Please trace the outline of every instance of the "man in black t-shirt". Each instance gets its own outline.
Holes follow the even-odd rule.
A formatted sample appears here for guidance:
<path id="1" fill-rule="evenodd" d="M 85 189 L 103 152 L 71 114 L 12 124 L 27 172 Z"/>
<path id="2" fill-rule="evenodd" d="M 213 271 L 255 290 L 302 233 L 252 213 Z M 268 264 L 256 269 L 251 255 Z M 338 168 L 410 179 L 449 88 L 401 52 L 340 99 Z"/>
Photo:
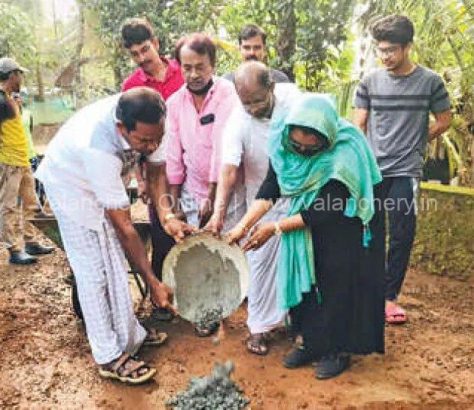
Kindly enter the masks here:
<path id="1" fill-rule="evenodd" d="M 243 61 L 256 61 L 265 62 L 267 53 L 266 50 L 266 34 L 263 29 L 253 24 L 249 24 L 244 26 L 239 34 L 238 40 L 239 42 L 239 48 L 241 55 Z M 276 83 L 291 82 L 287 75 L 283 72 L 275 69 L 270 69 L 273 81 Z M 234 82 L 234 72 L 223 75 L 225 76 L 222 77 L 228 80 Z"/>

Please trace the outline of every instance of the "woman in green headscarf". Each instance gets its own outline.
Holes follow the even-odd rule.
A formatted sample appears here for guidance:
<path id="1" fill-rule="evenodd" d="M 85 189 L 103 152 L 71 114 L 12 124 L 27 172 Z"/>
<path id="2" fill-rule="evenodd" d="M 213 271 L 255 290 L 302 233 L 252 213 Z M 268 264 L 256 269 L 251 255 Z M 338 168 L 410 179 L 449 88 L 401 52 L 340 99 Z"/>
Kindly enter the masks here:
<path id="1" fill-rule="evenodd" d="M 269 148 L 270 160 L 268 175 L 248 212 L 228 235 L 229 242 L 235 242 L 247 236 L 243 249 L 247 251 L 258 248 L 273 235 L 282 235 L 277 285 L 278 303 L 283 310 L 290 310 L 291 320 L 303 337 L 303 343 L 284 358 L 284 366 L 291 368 L 318 361 L 316 377 L 322 379 L 336 376 L 349 367 L 351 354 L 384 353 L 384 294 L 383 290 L 384 254 L 384 225 L 377 194 L 377 185 L 382 179 L 374 157 L 367 144 L 363 135 L 356 127 L 339 117 L 329 96 L 307 93 L 296 102 L 289 113 L 273 122 Z M 291 204 L 288 217 L 279 221 L 255 225 L 280 196 L 291 197 Z"/>

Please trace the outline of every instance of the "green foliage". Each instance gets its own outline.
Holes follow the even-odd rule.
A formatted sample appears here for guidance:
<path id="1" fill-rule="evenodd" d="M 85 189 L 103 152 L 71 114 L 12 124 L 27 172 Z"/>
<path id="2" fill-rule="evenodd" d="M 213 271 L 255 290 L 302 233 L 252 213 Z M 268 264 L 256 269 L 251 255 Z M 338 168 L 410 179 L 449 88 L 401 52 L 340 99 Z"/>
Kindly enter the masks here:
<path id="1" fill-rule="evenodd" d="M 313 1 L 308 0 L 300 0 L 297 4 L 297 28 L 297 48 L 295 57 L 298 61 L 303 62 L 305 67 L 303 81 L 306 89 L 315 90 L 327 90 L 341 85 L 345 76 L 350 73 L 352 57 L 349 50 L 344 48 L 347 35 L 348 22 L 350 22 L 355 1 L 349 0 L 338 1 L 326 0 Z"/>
<path id="2" fill-rule="evenodd" d="M 137 16 L 146 16 L 156 28 L 160 40 L 162 52 L 169 53 L 173 51 L 172 46 L 181 35 L 195 31 L 206 31 L 218 39 L 236 44 L 238 34 L 242 26 L 251 22 L 258 24 L 267 32 L 268 63 L 287 72 L 291 77 L 295 74 L 299 83 L 312 90 L 334 87 L 338 76 L 347 77 L 351 67 L 350 61 L 352 57 L 344 47 L 347 34 L 347 22 L 351 15 L 355 0 L 347 0 L 335 2 L 328 0 L 235 0 L 227 2 L 220 0 L 187 1 L 183 0 L 166 1 L 138 0 L 85 0 L 85 5 L 97 13 L 99 24 L 98 29 L 101 37 L 108 46 L 110 55 L 110 60 L 119 82 L 131 68 L 121 47 L 119 29 L 125 18 Z M 233 52 L 226 50 L 219 55 L 217 70 L 220 75 L 234 68 L 239 62 L 239 57 Z"/>
<path id="3" fill-rule="evenodd" d="M 474 195 L 473 191 L 459 194 L 444 192 L 432 189 L 422 189 L 422 201 L 423 207 L 421 207 L 417 225 L 417 232 L 411 260 L 412 265 L 434 274 L 443 275 L 460 279 L 467 279 L 474 274 L 474 247 L 472 239 L 474 235 L 474 225 L 465 223 L 474 219 Z"/>
<path id="4" fill-rule="evenodd" d="M 33 30 L 31 21 L 26 13 L 14 5 L 4 3 L 0 3 L 0 20 L 2 23 L 0 26 L 0 57 L 9 56 L 14 58 L 23 65 L 30 66 L 33 64 L 36 51 L 34 44 Z"/>

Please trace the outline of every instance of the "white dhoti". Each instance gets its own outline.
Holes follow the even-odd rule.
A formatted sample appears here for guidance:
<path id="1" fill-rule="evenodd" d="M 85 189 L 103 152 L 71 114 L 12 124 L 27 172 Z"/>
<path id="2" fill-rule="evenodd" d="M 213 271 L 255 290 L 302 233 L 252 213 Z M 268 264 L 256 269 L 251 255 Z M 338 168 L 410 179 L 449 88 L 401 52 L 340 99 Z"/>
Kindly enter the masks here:
<path id="1" fill-rule="evenodd" d="M 250 275 L 248 295 L 248 318 L 247 323 L 250 333 L 255 334 L 269 331 L 283 324 L 286 313 L 279 308 L 277 304 L 276 277 L 279 260 L 280 240 L 280 236 L 273 236 L 262 246 L 259 249 L 247 252 L 247 256 L 250 268 Z M 287 199 L 279 199 L 275 205 L 258 223 L 271 222 L 276 222 L 287 216 L 288 205 L 289 203 Z"/>
<path id="2" fill-rule="evenodd" d="M 140 324 L 135 316 L 129 288 L 125 256 L 114 229 L 110 222 L 106 219 L 98 231 L 85 228 L 69 217 L 58 207 L 52 194 L 47 192 L 54 213 L 57 219 L 65 251 L 76 280 L 79 299 L 84 318 L 88 338 L 94 359 L 99 364 L 106 364 L 117 358 L 124 352 L 134 354 L 142 344 L 146 336 L 146 331 Z"/>

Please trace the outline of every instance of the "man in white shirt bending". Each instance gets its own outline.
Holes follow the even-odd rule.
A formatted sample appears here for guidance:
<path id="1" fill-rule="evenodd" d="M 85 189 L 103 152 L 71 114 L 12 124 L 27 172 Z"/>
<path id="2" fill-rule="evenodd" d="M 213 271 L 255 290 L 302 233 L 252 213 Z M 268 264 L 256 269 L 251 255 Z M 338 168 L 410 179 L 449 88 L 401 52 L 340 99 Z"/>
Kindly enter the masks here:
<path id="1" fill-rule="evenodd" d="M 151 379 L 157 371 L 133 356 L 143 344 L 158 345 L 166 335 L 142 328 L 135 316 L 128 286 L 125 256 L 136 266 L 149 286 L 152 301 L 159 306 L 171 309 L 172 291 L 155 277 L 147 257 L 144 246 L 132 223 L 129 201 L 123 181 L 140 155 L 146 155 L 148 162 L 148 189 L 165 230 L 178 241 L 192 231 L 191 227 L 175 218 L 170 212 L 171 206 L 168 202 L 162 140 L 164 131 L 165 105 L 158 92 L 147 88 L 135 88 L 126 92 L 103 99 L 82 109 L 64 124 L 50 143 L 36 175 L 43 185 L 58 222 L 65 250 L 76 279 L 79 299 L 93 356 L 98 365 L 101 376 L 133 384 L 141 383 Z"/>

